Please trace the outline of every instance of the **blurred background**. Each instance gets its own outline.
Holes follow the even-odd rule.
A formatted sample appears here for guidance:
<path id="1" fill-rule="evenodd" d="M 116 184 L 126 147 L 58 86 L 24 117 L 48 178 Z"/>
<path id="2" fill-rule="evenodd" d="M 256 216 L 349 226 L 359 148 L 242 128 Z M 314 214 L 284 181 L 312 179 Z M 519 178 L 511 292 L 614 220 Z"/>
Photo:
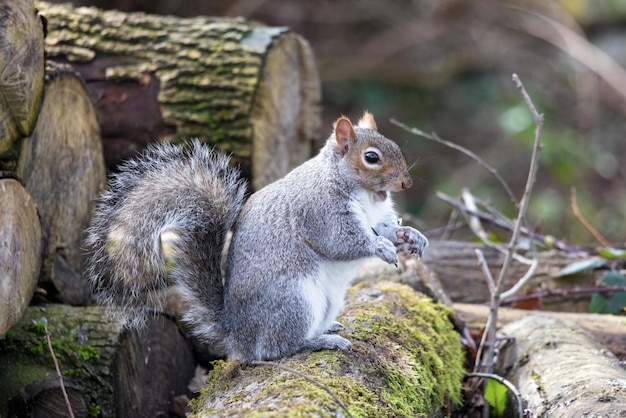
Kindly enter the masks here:
<path id="1" fill-rule="evenodd" d="M 269 0 L 73 0 L 74 5 L 94 5 L 102 8 L 186 16 L 239 16 L 274 26 L 286 26 L 306 37 L 315 51 L 322 84 L 323 128 L 318 147 L 331 131 L 332 122 L 342 113 L 356 120 L 366 108 L 375 115 L 380 131 L 402 146 L 409 164 L 416 163 L 412 171 L 414 187 L 399 197 L 402 208 L 418 218 L 424 231 L 447 224 L 451 208 L 434 195 L 439 190 L 456 197 L 464 186 L 513 218 L 517 211 L 494 177 L 467 156 L 442 145 L 414 135 L 389 122 L 392 118 L 412 127 L 437 135 L 470 149 L 498 170 L 520 199 L 526 180 L 536 125 L 510 75 L 517 72 L 540 113 L 544 113 L 543 145 L 537 182 L 527 218 L 534 230 L 584 247 L 598 244 L 572 213 L 570 188 L 575 187 L 581 213 L 615 246 L 624 246 L 626 227 L 626 169 L 623 164 L 626 146 L 626 0 L 519 0 L 397 0 L 393 1 Z"/>

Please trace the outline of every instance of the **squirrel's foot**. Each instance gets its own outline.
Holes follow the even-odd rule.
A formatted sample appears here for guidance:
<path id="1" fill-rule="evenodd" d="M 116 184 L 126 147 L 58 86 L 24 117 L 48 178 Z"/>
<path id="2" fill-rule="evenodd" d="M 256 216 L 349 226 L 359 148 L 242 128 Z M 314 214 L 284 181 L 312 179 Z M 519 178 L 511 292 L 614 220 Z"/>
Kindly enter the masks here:
<path id="1" fill-rule="evenodd" d="M 344 328 L 343 324 L 337 321 L 333 321 L 333 322 L 328 329 L 328 332 L 336 332 Z"/>
<path id="2" fill-rule="evenodd" d="M 375 249 L 374 254 L 381 259 L 386 262 L 390 264 L 397 264 L 397 250 L 395 245 L 389 240 L 381 236 L 377 236 L 375 243 Z"/>
<path id="3" fill-rule="evenodd" d="M 404 252 L 412 254 L 417 254 L 421 258 L 425 249 L 428 245 L 428 239 L 421 233 L 415 229 L 410 227 L 399 227 L 396 231 L 398 250 Z"/>
<path id="4" fill-rule="evenodd" d="M 307 341 L 304 348 L 309 350 L 316 351 L 327 349 L 334 349 L 345 350 L 349 349 L 352 345 L 350 341 L 345 338 L 338 335 L 330 334 L 323 334 Z"/>

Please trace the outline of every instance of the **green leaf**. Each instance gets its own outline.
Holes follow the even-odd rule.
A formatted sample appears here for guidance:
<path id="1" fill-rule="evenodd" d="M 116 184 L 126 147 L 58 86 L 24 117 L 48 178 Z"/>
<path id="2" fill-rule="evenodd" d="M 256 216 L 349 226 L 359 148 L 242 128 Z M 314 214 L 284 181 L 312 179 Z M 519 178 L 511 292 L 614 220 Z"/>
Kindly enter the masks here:
<path id="1" fill-rule="evenodd" d="M 608 271 L 603 275 L 601 279 L 601 283 L 608 286 L 626 286 L 626 277 L 622 274 L 616 271 Z"/>
<path id="2" fill-rule="evenodd" d="M 589 307 L 589 311 L 592 313 L 609 314 L 617 314 L 623 311 L 626 306 L 626 292 L 614 292 L 607 297 L 601 294 L 596 294 L 592 296 Z M 626 286 L 626 277 L 615 271 L 610 271 L 602 276 L 601 283 L 608 286 Z"/>
<path id="3" fill-rule="evenodd" d="M 626 251 L 625 249 L 621 249 L 611 248 L 602 247 L 597 249 L 598 254 L 603 257 L 610 260 L 621 259 L 622 259 L 626 258 Z"/>
<path id="4" fill-rule="evenodd" d="M 499 418 L 504 417 L 506 407 L 507 399 L 507 390 L 506 386 L 497 381 L 493 379 L 488 379 L 485 389 L 484 397 L 488 402 L 491 408 L 491 417 Z"/>
<path id="5" fill-rule="evenodd" d="M 607 264 L 607 260 L 603 258 L 597 257 L 592 257 L 587 259 L 574 262 L 563 267 L 554 277 L 556 278 L 571 275 L 585 271 L 589 270 L 593 270 L 604 266 Z"/>

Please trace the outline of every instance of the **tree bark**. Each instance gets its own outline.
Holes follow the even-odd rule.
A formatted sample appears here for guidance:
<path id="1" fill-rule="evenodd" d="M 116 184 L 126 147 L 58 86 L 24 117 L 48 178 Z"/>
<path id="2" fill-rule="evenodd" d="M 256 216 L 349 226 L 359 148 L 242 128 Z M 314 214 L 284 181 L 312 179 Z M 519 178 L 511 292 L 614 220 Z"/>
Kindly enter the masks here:
<path id="1" fill-rule="evenodd" d="M 622 416 L 626 409 L 626 373 L 613 355 L 596 342 L 576 324 L 545 315 L 531 315 L 503 327 L 502 332 L 516 338 L 517 361 L 512 371 L 513 381 L 518 387 L 532 416 L 569 417 L 603 416 L 612 417 Z"/>
<path id="2" fill-rule="evenodd" d="M 440 416 L 459 402 L 461 378 L 463 374 L 463 356 L 458 336 L 448 319 L 449 309 L 415 292 L 407 286 L 389 282 L 371 282 L 365 281 L 349 289 L 344 313 L 340 320 L 346 327 L 338 333 L 352 341 L 352 348 L 344 352 L 328 350 L 315 353 L 308 352 L 278 361 L 279 365 L 293 369 L 326 386 L 350 411 L 353 416 Z M 224 362 L 213 371 L 201 398 L 195 404 L 195 417 L 240 416 L 250 414 L 284 416 L 348 416 L 328 392 L 301 376 L 272 365 L 245 366 L 232 362 Z"/>
<path id="3" fill-rule="evenodd" d="M 41 265 L 42 243 L 42 233 L 39 219 L 34 201 L 19 181 L 12 178 L 0 178 L 0 286 L 2 297 L 0 297 L 0 338 L 4 336 L 8 329 L 13 325 L 17 323 L 28 306 L 37 285 Z"/>
<path id="4" fill-rule="evenodd" d="M 541 313 L 566 322 L 574 323 L 592 335 L 594 339 L 604 346 L 619 358 L 626 359 L 626 322 L 622 316 L 583 313 L 551 312 L 541 311 Z M 470 329 L 479 330 L 484 327 L 489 313 L 489 306 L 479 305 L 456 303 L 452 306 L 458 316 Z M 524 318 L 530 315 L 534 315 L 538 312 L 518 309 L 513 309 L 501 307 L 498 312 L 498 327 L 500 328 L 505 325 Z"/>
<path id="5" fill-rule="evenodd" d="M 49 65 L 43 101 L 36 126 L 31 136 L 23 139 L 16 171 L 23 180 L 27 189 L 37 205 L 41 219 L 44 243 L 43 262 L 40 283 L 49 293 L 49 298 L 72 304 L 87 304 L 91 301 L 89 283 L 81 276 L 85 251 L 82 245 L 83 234 L 90 221 L 93 203 L 106 181 L 98 124 L 91 99 L 80 76 L 68 67 Z"/>
<path id="6" fill-rule="evenodd" d="M 70 63 L 86 80 L 97 108 L 105 150 L 106 163 L 111 169 L 121 159 L 132 156 L 147 143 L 156 140 L 198 137 L 209 144 L 233 155 L 234 159 L 253 180 L 253 187 L 257 189 L 283 175 L 311 156 L 311 141 L 318 138 L 320 87 L 311 49 L 306 41 L 286 28 L 267 27 L 238 19 L 224 19 L 200 17 L 189 19 L 83 8 L 40 3 L 40 12 L 48 18 L 49 34 L 46 40 L 47 55 L 51 59 Z"/>
<path id="7" fill-rule="evenodd" d="M 143 417 L 167 416 L 174 396 L 186 393 L 186 386 L 193 375 L 195 367 L 190 345 L 180 333 L 175 323 L 163 316 L 154 317 L 140 332 L 130 331 L 117 322 L 107 319 L 101 307 L 70 307 L 66 305 L 51 305 L 44 309 L 37 307 L 29 308 L 21 322 L 12 329 L 6 339 L 0 342 L 0 412 L 0 416 L 67 417 L 68 411 L 48 347 L 42 317 L 46 321 L 55 355 L 58 360 L 73 411 L 76 417 L 100 416 L 105 417 L 120 417 L 124 416 Z"/>
<path id="8" fill-rule="evenodd" d="M 15 142 L 20 138 L 31 133 L 36 121 L 44 86 L 44 48 L 43 44 L 44 30 L 40 19 L 35 9 L 33 0 L 4 1 L 0 6 L 0 169 L 14 170 L 17 153 Z"/>

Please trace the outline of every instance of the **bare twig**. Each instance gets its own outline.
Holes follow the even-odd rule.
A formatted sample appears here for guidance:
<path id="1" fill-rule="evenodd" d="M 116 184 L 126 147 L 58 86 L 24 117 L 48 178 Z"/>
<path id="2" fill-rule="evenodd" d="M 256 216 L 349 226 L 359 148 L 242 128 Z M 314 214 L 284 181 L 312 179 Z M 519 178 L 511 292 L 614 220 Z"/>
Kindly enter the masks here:
<path id="1" fill-rule="evenodd" d="M 581 213 L 578 206 L 577 201 L 577 197 L 576 188 L 572 186 L 571 191 L 571 204 L 572 210 L 574 215 L 585 228 L 599 243 L 605 247 L 609 248 L 613 246 L 600 234 L 600 232 L 587 221 Z"/>
<path id="2" fill-rule="evenodd" d="M 50 335 L 47 328 L 47 325 L 44 321 L 44 328 L 46 336 L 49 351 L 52 357 L 53 361 L 57 374 L 59 378 L 60 386 L 68 411 L 70 418 L 74 418 L 74 414 L 66 391 L 63 379 L 58 362 L 53 349 L 51 341 Z"/>
<path id="3" fill-rule="evenodd" d="M 539 264 L 539 260 L 537 258 L 533 258 L 530 266 L 524 276 L 517 281 L 513 287 L 506 291 L 501 293 L 500 298 L 503 299 L 514 295 L 521 290 L 524 286 L 533 276 Z"/>
<path id="4" fill-rule="evenodd" d="M 263 365 L 272 366 L 285 371 L 293 374 L 302 378 L 319 387 L 328 393 L 339 407 L 344 410 L 348 417 L 353 418 L 353 416 L 350 411 L 347 407 L 334 393 L 329 387 L 305 374 L 294 369 L 276 362 L 270 361 L 255 360 L 249 364 L 256 365 Z"/>
<path id="5" fill-rule="evenodd" d="M 438 198 L 451 205 L 462 212 L 466 212 L 478 217 L 482 220 L 502 229 L 509 231 L 513 231 L 513 225 L 503 220 L 497 218 L 485 212 L 479 210 L 475 211 L 470 211 L 461 201 L 441 192 L 435 192 Z M 558 240 L 553 236 L 541 234 L 529 231 L 527 228 L 522 227 L 521 233 L 529 238 L 546 246 L 568 252 L 574 252 L 587 251 L 580 247 L 569 245 L 562 241 Z"/>
<path id="6" fill-rule="evenodd" d="M 410 127 L 394 119 L 391 119 L 391 123 L 411 133 L 424 138 L 441 144 L 461 152 L 478 162 L 483 168 L 489 172 L 500 182 L 507 194 L 510 200 L 514 203 L 516 207 L 519 207 L 519 203 L 506 181 L 502 178 L 495 168 L 490 165 L 473 152 L 459 145 L 443 139 L 438 136 L 435 132 L 429 134 L 419 129 Z"/>
<path id="7" fill-rule="evenodd" d="M 473 233 L 478 237 L 484 242 L 489 242 L 489 237 L 487 233 L 482 226 L 481 222 L 479 218 L 470 214 L 468 221 L 468 224 Z M 474 212 L 478 210 L 474 196 L 470 193 L 468 189 L 463 188 L 461 192 L 461 198 L 465 205 L 469 210 Z"/>
<path id="8" fill-rule="evenodd" d="M 519 418 L 522 418 L 524 413 L 522 398 L 520 393 L 516 387 L 511 382 L 504 378 L 498 375 L 490 373 L 469 373 L 466 377 L 477 377 L 493 379 L 507 387 L 508 390 L 513 394 L 516 399 L 518 415 Z"/>
<path id="9" fill-rule="evenodd" d="M 480 265 L 487 280 L 489 288 L 490 293 L 495 292 L 495 283 L 492 275 L 483 253 L 480 249 L 476 249 L 475 252 L 477 256 Z"/>
<path id="10" fill-rule="evenodd" d="M 523 222 L 526 215 L 531 193 L 535 182 L 538 164 L 538 155 L 541 148 L 541 136 L 543 124 L 543 116 L 538 113 L 518 76 L 514 73 L 512 78 L 516 86 L 520 91 L 533 117 L 536 126 L 534 143 L 526 185 L 519 207 L 518 213 L 500 272 L 496 281 L 495 292 L 491 293 L 489 327 L 485 332 L 487 333 L 487 350 L 482 363 L 482 371 L 489 373 L 493 370 L 493 362 L 495 350 L 496 329 L 498 310 L 501 298 L 501 288 L 509 268 L 514 257 L 515 247 L 521 232 Z"/>

